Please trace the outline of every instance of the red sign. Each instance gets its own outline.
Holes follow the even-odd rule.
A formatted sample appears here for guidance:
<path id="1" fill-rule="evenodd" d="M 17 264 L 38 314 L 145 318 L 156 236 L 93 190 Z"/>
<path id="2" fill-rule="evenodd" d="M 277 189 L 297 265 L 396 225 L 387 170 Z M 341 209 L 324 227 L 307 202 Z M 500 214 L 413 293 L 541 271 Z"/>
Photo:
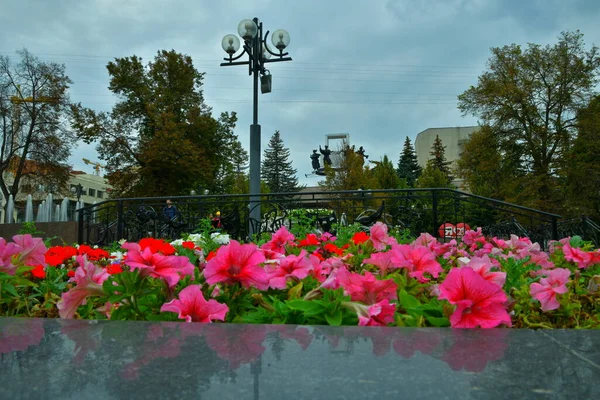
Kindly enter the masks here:
<path id="1" fill-rule="evenodd" d="M 453 238 L 460 237 L 464 236 L 465 232 L 471 229 L 469 225 L 465 223 L 461 222 L 456 225 L 449 223 L 445 223 L 439 226 L 438 231 L 439 237 L 446 238 Z"/>
<path id="2" fill-rule="evenodd" d="M 451 223 L 444 223 L 439 227 L 438 232 L 440 237 L 446 238 L 450 238 L 455 237 L 456 233 L 456 227 Z"/>

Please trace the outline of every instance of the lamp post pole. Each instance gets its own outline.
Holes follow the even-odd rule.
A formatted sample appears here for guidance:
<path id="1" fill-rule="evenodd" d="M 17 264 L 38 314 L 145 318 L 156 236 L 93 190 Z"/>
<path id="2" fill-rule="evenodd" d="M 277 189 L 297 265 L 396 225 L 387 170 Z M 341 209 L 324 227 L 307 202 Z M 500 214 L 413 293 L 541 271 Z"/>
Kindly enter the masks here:
<path id="1" fill-rule="evenodd" d="M 289 35 L 285 30 L 279 29 L 272 34 L 272 43 L 280 52 L 272 52 L 267 44 L 268 30 L 263 36 L 263 25 L 257 18 L 242 20 L 238 26 L 238 32 L 244 41 L 243 50 L 241 54 L 234 56 L 240 46 L 239 39 L 234 35 L 226 35 L 222 41 L 222 47 L 229 56 L 220 66 L 249 65 L 249 75 L 253 75 L 253 120 L 250 129 L 250 162 L 249 181 L 250 187 L 249 220 L 249 236 L 259 232 L 261 216 L 260 208 L 261 180 L 260 164 L 261 154 L 261 127 L 258 122 L 258 100 L 259 80 L 262 93 L 269 93 L 271 89 L 271 75 L 265 67 L 266 63 L 272 62 L 291 61 L 291 57 L 285 57 L 289 54 L 282 51 L 289 45 Z M 237 61 L 245 54 L 249 55 L 247 61 Z M 271 55 L 276 57 L 271 59 Z"/>

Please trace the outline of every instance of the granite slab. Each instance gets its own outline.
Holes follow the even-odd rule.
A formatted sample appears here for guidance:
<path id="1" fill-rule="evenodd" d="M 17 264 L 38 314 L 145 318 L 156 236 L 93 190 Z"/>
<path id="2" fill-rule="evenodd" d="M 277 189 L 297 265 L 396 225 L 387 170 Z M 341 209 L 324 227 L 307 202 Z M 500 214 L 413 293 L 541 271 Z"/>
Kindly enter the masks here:
<path id="1" fill-rule="evenodd" d="M 509 329 L 476 330 L 272 325 L 251 325 L 154 322 L 0 318 L 0 399 L 152 399 L 156 398 L 235 399 L 436 399 L 597 399 L 600 392 L 600 331 L 566 330 L 540 331 Z"/>

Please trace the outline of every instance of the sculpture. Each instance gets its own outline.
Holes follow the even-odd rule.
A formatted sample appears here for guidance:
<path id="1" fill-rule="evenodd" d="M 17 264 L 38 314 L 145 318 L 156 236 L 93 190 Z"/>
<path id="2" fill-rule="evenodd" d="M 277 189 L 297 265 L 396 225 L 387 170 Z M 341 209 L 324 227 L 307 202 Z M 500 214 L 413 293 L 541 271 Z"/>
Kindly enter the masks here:
<path id="1" fill-rule="evenodd" d="M 315 171 L 319 170 L 320 166 L 319 157 L 321 156 L 318 154 L 316 149 L 314 149 L 312 155 L 311 153 L 310 157 L 312 161 L 312 167 L 314 171 Z"/>
<path id="2" fill-rule="evenodd" d="M 330 159 L 331 150 L 329 150 L 328 145 L 325 145 L 325 147 L 323 150 L 320 145 L 319 148 L 320 151 L 322 155 L 323 153 L 323 159 L 324 165 L 329 166 L 332 164 L 331 157 Z"/>

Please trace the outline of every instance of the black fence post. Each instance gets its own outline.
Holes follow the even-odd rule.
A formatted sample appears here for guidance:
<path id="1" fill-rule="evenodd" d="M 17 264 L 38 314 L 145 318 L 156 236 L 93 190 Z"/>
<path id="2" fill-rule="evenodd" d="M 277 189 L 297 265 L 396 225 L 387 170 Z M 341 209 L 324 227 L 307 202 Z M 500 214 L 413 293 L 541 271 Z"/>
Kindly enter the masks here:
<path id="1" fill-rule="evenodd" d="M 119 240 L 123 239 L 123 222 L 124 224 L 123 217 L 123 202 L 120 200 L 118 200 L 117 211 L 117 226 L 116 239 Z M 130 238 L 125 238 L 128 239 Z"/>
<path id="2" fill-rule="evenodd" d="M 552 219 L 552 240 L 559 240 L 558 233 L 558 218 L 555 216 L 553 216 Z"/>
<path id="3" fill-rule="evenodd" d="M 438 218 L 437 207 L 438 203 L 437 194 L 437 190 L 433 189 L 432 190 L 432 212 L 433 232 L 433 236 L 438 237 L 439 237 L 439 234 L 437 229 L 438 225 Z"/>
<path id="4" fill-rule="evenodd" d="M 78 236 L 77 234 L 78 239 L 77 239 L 79 244 L 83 244 L 83 240 L 84 232 L 83 233 L 84 225 L 84 220 L 83 222 L 84 216 L 84 208 L 81 208 L 77 210 L 76 211 L 78 215 Z"/>

